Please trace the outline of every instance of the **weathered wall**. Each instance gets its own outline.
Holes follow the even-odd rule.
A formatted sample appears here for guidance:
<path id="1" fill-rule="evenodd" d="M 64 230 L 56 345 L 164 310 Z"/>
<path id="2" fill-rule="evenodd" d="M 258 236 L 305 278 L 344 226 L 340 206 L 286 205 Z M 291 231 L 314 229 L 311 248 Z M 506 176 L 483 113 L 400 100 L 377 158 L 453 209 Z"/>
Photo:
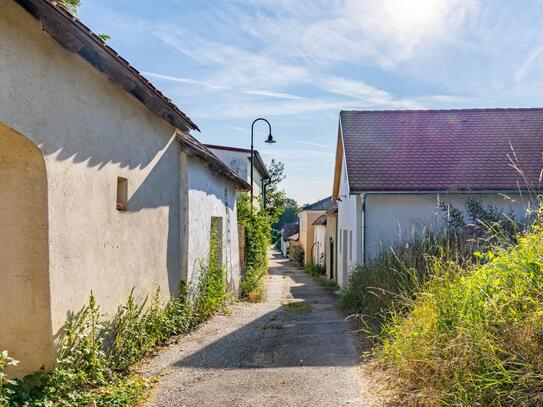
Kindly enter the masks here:
<path id="1" fill-rule="evenodd" d="M 197 158 L 183 153 L 183 160 L 187 162 L 188 213 L 186 221 L 190 232 L 190 238 L 188 243 L 186 256 L 187 262 L 184 268 L 184 274 L 192 281 L 198 281 L 201 269 L 200 264 L 208 259 L 210 246 L 211 217 L 221 217 L 223 234 L 222 239 L 223 248 L 222 257 L 227 269 L 229 286 L 231 290 L 238 290 L 240 278 L 239 248 L 238 241 L 236 205 L 236 195 L 234 186 L 212 172 Z"/>
<path id="2" fill-rule="evenodd" d="M 327 216 L 326 235 L 326 273 L 328 278 L 333 279 L 337 281 L 337 255 L 338 251 L 337 246 L 337 214 L 332 214 Z M 331 252 L 331 248 L 330 244 L 331 240 L 333 244 L 333 252 Z"/>
<path id="3" fill-rule="evenodd" d="M 112 314 L 135 286 L 138 296 L 160 287 L 165 297 L 175 291 L 181 278 L 180 267 L 180 205 L 179 185 L 180 147 L 173 137 L 173 129 L 168 123 L 154 115 L 138 101 L 115 85 L 78 56 L 68 53 L 43 32 L 35 19 L 11 0 L 0 0 L 0 121 L 21 133 L 40 149 L 43 155 L 48 179 L 49 259 L 49 281 L 51 296 L 51 330 L 55 334 L 65 321 L 67 312 L 81 309 L 93 289 L 103 312 Z M 120 176 L 128 179 L 129 197 L 128 212 L 116 211 L 116 179 Z M 5 339 L 0 337 L 0 348 L 4 348 Z M 18 312 L 9 318 L 22 318 Z"/>
<path id="4" fill-rule="evenodd" d="M 22 362 L 11 372 L 18 375 L 27 371 L 39 369 L 44 363 L 49 368 L 54 361 L 54 352 L 52 352 L 52 333 L 50 307 L 48 262 L 47 181 L 45 165 L 41 151 L 25 137 L 0 123 L 0 278 L 0 308 L 1 312 L 0 335 L 0 346 L 1 350 L 10 349 L 12 357 Z"/>
<path id="5" fill-rule="evenodd" d="M 499 194 L 453 194 L 368 194 L 366 198 L 366 230 L 365 234 L 366 240 L 366 259 L 369 260 L 382 250 L 408 240 L 425 228 L 438 229 L 443 225 L 443 215 L 439 209 L 439 202 L 450 203 L 456 208 L 465 211 L 465 201 L 470 198 L 475 199 L 486 205 L 490 204 L 507 212 L 512 210 L 517 219 L 523 219 L 528 202 L 523 201 L 519 194 L 510 195 L 510 200 Z"/>

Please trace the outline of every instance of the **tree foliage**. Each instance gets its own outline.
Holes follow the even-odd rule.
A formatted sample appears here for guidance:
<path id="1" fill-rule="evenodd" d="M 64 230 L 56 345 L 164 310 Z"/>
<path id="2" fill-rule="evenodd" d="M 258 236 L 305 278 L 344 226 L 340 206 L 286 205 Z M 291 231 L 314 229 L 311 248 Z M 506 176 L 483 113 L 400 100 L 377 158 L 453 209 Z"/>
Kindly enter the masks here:
<path id="1" fill-rule="evenodd" d="M 80 7 L 81 0 L 60 0 L 59 2 L 73 14 L 76 14 L 78 10 L 79 5 Z"/>
<path id="2" fill-rule="evenodd" d="M 279 218 L 284 211 L 287 199 L 285 192 L 279 189 L 279 184 L 286 178 L 285 173 L 285 167 L 283 163 L 274 159 L 272 159 L 268 169 L 270 176 L 270 178 L 266 187 L 266 212 L 272 224 L 278 222 Z"/>

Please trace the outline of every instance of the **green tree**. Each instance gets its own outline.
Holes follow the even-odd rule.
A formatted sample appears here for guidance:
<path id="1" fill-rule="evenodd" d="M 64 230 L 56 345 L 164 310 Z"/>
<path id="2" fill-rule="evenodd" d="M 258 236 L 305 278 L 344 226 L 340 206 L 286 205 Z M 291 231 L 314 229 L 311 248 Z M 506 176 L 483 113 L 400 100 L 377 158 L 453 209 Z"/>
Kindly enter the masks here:
<path id="1" fill-rule="evenodd" d="M 82 0 L 60 0 L 60 3 L 66 8 L 73 14 L 76 14 L 81 1 Z"/>
<path id="2" fill-rule="evenodd" d="M 279 218 L 284 211 L 287 199 L 285 192 L 279 189 L 279 184 L 286 178 L 285 173 L 285 167 L 283 163 L 274 159 L 273 158 L 268 168 L 270 176 L 266 188 L 266 212 L 272 224 L 278 222 Z"/>
<path id="3" fill-rule="evenodd" d="M 295 200 L 290 198 L 286 198 L 284 207 L 283 211 L 280 215 L 278 221 L 271 226 L 275 230 L 281 230 L 285 223 L 295 223 L 297 219 L 297 215 L 300 210 L 300 208 Z"/>

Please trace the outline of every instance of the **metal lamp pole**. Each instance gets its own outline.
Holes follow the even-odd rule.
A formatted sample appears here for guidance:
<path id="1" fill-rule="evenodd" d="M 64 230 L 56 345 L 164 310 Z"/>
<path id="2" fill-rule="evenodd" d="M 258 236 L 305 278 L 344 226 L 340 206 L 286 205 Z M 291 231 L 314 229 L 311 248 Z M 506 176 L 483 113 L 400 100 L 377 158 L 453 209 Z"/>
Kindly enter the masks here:
<path id="1" fill-rule="evenodd" d="M 253 175 L 254 169 L 253 171 L 254 164 L 253 166 L 254 160 L 254 126 L 257 121 L 264 121 L 268 124 L 269 130 L 269 134 L 267 139 L 264 143 L 272 144 L 276 142 L 273 138 L 271 130 L 271 125 L 268 120 L 267 120 L 263 118 L 258 118 L 253 121 L 251 128 L 251 161 L 250 159 L 251 165 L 251 169 L 250 173 L 251 175 L 250 179 L 251 183 L 251 192 L 250 190 L 251 203 L 252 205 L 253 199 Z"/>

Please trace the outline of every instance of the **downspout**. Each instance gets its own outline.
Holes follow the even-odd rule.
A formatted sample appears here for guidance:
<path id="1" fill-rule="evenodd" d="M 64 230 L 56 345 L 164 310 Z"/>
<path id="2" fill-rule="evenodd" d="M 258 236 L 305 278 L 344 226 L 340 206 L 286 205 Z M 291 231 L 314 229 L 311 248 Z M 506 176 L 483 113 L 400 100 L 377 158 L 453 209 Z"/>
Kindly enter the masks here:
<path id="1" fill-rule="evenodd" d="M 367 194 L 363 194 L 362 197 L 362 253 L 363 251 L 362 256 L 363 265 L 367 264 L 366 263 L 366 198 Z"/>

